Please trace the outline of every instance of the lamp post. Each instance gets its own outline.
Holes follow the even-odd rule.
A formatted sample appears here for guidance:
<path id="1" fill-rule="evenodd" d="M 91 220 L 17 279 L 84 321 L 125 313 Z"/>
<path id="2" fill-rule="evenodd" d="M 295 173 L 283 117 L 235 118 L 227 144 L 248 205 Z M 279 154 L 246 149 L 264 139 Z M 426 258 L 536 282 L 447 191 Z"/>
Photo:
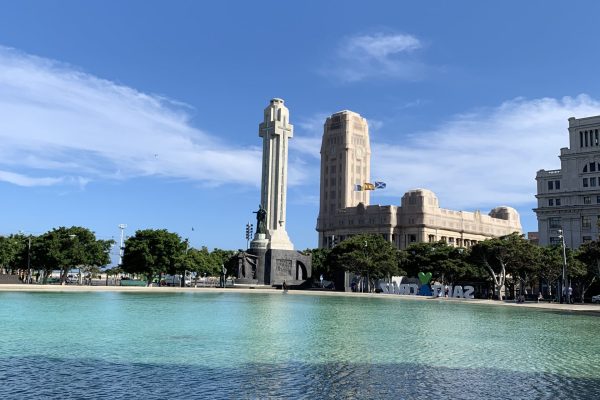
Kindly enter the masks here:
<path id="1" fill-rule="evenodd" d="M 29 235 L 28 240 L 28 246 L 27 263 L 27 267 L 29 275 L 29 284 L 31 284 L 33 283 L 33 279 L 31 265 L 31 254 L 30 256 L 31 250 L 31 235 Z"/>
<path id="2" fill-rule="evenodd" d="M 560 298 L 560 303 L 563 303 L 563 297 L 567 297 L 566 298 L 567 303 L 570 303 L 569 295 L 565 287 L 566 279 L 567 260 L 566 259 L 566 249 L 563 231 L 562 229 L 557 230 L 558 236 L 561 240 L 562 247 L 563 253 L 563 265 L 561 283 L 561 289 L 559 294 Z"/>
<path id="3" fill-rule="evenodd" d="M 246 247 L 248 250 L 249 246 L 249 241 L 252 237 L 253 233 L 253 224 L 249 223 L 248 223 L 246 225 L 246 239 L 247 243 Z"/>
<path id="4" fill-rule="evenodd" d="M 75 242 L 77 239 L 77 235 L 75 234 L 69 234 L 68 236 L 72 242 L 70 246 L 72 247 L 72 250 L 70 251 L 74 252 L 73 248 L 76 246 Z M 82 280 L 81 265 L 82 264 L 78 265 L 78 285 L 82 285 Z M 68 275 L 69 271 L 70 273 L 70 268 L 65 274 Z M 64 278 L 66 280 L 68 276 Z"/>
<path id="5" fill-rule="evenodd" d="M 127 226 L 126 224 L 119 224 L 118 227 L 120 230 L 120 240 L 119 257 L 119 261 L 118 265 L 120 266 L 122 264 L 122 260 L 124 252 L 124 231 Z"/>
<path id="6" fill-rule="evenodd" d="M 367 278 L 367 293 L 370 293 L 370 287 L 369 274 L 368 267 L 369 269 L 368 260 L 368 243 L 365 239 L 364 243 L 365 257 L 365 267 Z"/>

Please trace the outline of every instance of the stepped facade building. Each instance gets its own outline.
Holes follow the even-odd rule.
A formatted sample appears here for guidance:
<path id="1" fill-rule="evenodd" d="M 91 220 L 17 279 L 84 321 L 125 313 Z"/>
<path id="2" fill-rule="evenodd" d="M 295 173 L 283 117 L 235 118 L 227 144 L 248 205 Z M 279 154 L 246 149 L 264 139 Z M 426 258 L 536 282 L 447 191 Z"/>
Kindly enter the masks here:
<path id="1" fill-rule="evenodd" d="M 569 148 L 560 148 L 560 156 L 561 168 L 557 170 L 539 170 L 536 175 L 537 187 L 537 206 L 534 210 L 537 216 L 540 245 L 558 244 L 562 241 L 559 230 L 563 231 L 566 247 L 577 248 L 583 243 L 598 239 L 600 223 L 600 116 L 583 118 L 569 118 Z"/>
<path id="2" fill-rule="evenodd" d="M 401 199 L 401 205 L 370 205 L 369 191 L 355 191 L 355 185 L 370 182 L 370 159 L 371 153 L 367 120 L 352 111 L 342 111 L 332 115 L 325 121 L 321 150 L 320 208 L 317 223 L 317 229 L 319 236 L 319 248 L 330 248 L 341 241 L 356 234 L 379 234 L 398 248 L 403 249 L 413 243 L 443 241 L 456 247 L 469 247 L 479 241 L 522 231 L 519 215 L 513 208 L 504 206 L 495 208 L 487 215 L 477 211 L 473 212 L 457 211 L 440 208 L 438 199 L 434 193 L 426 189 L 409 190 Z"/>

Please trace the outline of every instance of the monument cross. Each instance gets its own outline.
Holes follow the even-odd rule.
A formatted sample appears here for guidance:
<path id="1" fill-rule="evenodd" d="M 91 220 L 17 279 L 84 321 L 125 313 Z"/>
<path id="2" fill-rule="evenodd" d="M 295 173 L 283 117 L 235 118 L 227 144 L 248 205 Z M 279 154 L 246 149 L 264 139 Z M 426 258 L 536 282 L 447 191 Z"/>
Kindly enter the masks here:
<path id="1" fill-rule="evenodd" d="M 266 237 L 269 249 L 293 250 L 293 245 L 288 236 L 285 225 L 286 215 L 288 146 L 288 139 L 293 137 L 293 125 L 289 123 L 289 110 L 285 107 L 283 99 L 274 98 L 264 111 L 264 120 L 259 126 L 259 136 L 263 138 L 262 180 L 261 187 L 261 203 L 266 212 Z"/>

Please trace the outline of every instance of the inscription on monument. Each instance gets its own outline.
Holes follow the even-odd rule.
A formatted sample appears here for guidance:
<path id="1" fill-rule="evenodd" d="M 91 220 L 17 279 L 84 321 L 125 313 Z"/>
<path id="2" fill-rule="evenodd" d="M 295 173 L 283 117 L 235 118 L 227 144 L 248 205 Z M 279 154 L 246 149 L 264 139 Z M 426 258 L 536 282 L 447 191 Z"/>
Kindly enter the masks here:
<path id="1" fill-rule="evenodd" d="M 292 275 L 292 260 L 286 259 L 276 259 L 276 270 L 279 275 Z"/>

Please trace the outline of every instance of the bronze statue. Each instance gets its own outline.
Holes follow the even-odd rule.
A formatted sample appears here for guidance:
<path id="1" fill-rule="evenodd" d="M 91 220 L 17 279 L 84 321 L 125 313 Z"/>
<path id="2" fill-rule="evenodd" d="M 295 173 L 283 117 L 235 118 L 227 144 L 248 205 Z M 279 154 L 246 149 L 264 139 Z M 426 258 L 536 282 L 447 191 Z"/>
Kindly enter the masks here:
<path id="1" fill-rule="evenodd" d="M 257 214 L 257 228 L 256 233 L 259 234 L 266 234 L 266 211 L 262 206 L 262 204 L 259 204 L 259 208 L 258 211 L 252 212 Z"/>
<path id="2" fill-rule="evenodd" d="M 258 257 L 249 253 L 243 251 L 239 251 L 237 255 L 238 261 L 238 269 L 237 278 L 240 279 L 244 278 L 249 279 L 256 279 L 256 272 Z"/>

